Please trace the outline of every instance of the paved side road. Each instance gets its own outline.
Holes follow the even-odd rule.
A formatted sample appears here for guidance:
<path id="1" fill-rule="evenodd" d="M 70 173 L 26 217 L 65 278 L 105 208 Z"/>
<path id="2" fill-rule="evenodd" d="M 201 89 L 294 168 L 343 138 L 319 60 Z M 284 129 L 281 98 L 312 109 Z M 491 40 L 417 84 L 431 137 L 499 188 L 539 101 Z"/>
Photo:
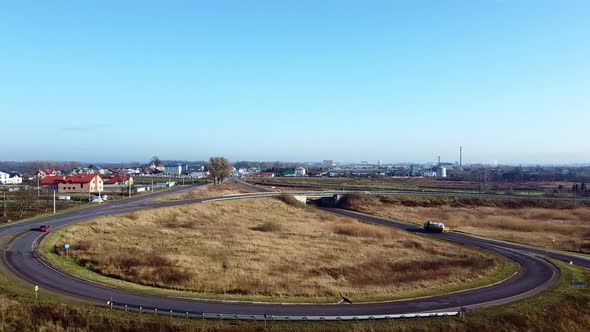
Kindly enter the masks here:
<path id="1" fill-rule="evenodd" d="M 419 226 L 396 221 L 389 220 L 349 210 L 334 208 L 320 208 L 326 211 L 333 213 L 358 219 L 366 222 L 378 224 L 386 226 L 399 228 L 411 232 L 419 233 L 433 237 L 482 248 L 482 245 L 489 246 L 494 246 L 505 249 L 515 251 L 541 256 L 543 256 L 572 263 L 586 268 L 590 268 L 590 258 L 573 254 L 541 249 L 541 248 L 495 240 L 486 238 L 472 236 L 462 233 L 451 232 L 445 233 L 427 233 Z"/>

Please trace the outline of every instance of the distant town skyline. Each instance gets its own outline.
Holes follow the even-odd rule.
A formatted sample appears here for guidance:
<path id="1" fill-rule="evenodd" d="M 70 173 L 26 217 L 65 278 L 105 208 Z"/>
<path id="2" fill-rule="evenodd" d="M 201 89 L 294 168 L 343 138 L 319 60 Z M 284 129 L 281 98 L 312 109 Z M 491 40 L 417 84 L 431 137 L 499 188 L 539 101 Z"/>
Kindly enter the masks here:
<path id="1" fill-rule="evenodd" d="M 202 160 L 219 155 L 235 160 L 334 161 L 435 162 L 439 154 L 444 161 L 457 162 L 459 145 L 464 146 L 464 163 L 535 164 L 590 164 L 590 141 L 586 138 L 590 121 L 590 63 L 590 2 L 586 1 L 508 1 L 415 1 L 405 3 L 388 1 L 327 1 L 191 2 L 112 1 L 0 3 L 1 46 L 0 108 L 3 138 L 0 142 L 0 160 L 72 160 L 94 162 L 143 162 L 158 154 L 162 159 Z"/>

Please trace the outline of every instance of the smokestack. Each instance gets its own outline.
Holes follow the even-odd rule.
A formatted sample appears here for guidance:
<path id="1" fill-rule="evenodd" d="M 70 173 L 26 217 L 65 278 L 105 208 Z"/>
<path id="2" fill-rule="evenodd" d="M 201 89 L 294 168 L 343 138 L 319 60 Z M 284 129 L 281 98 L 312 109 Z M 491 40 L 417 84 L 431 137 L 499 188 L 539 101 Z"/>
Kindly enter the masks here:
<path id="1" fill-rule="evenodd" d="M 461 169 L 462 166 L 462 146 L 460 146 L 460 158 L 459 165 Z"/>
<path id="2" fill-rule="evenodd" d="M 441 160 L 439 155 L 438 157 L 438 165 L 442 164 L 441 163 Z"/>

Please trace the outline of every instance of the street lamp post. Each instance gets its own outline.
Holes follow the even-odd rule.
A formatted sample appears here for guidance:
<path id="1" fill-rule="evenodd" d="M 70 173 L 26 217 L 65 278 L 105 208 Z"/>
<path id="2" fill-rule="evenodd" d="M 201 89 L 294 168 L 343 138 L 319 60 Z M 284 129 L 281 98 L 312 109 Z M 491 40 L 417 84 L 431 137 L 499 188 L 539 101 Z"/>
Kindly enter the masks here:
<path id="1" fill-rule="evenodd" d="M 6 188 L 3 188 L 3 216 L 7 216 L 6 205 Z"/>

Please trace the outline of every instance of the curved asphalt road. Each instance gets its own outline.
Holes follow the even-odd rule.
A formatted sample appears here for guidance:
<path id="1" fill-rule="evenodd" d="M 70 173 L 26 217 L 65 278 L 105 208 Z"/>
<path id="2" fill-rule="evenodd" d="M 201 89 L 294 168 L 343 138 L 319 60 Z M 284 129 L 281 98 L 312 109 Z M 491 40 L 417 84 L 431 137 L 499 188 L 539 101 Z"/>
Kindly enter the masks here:
<path id="1" fill-rule="evenodd" d="M 97 284 L 64 274 L 52 268 L 38 258 L 34 249 L 42 233 L 31 231 L 26 231 L 12 242 L 5 254 L 5 262 L 22 278 L 42 287 L 72 296 L 103 303 L 112 298 L 115 305 L 123 305 L 183 313 L 188 312 L 194 314 L 209 313 L 251 315 L 323 315 L 342 316 L 399 314 L 432 311 L 452 310 L 460 306 L 473 307 L 508 302 L 540 292 L 557 280 L 558 272 L 554 266 L 531 254 L 539 251 L 544 254 L 543 250 L 472 237 L 457 233 L 431 234 L 427 235 L 481 248 L 503 255 L 517 262 L 521 267 L 521 271 L 509 280 L 487 287 L 450 294 L 416 299 L 388 302 L 344 305 L 328 304 L 287 304 L 224 302 L 168 297 L 162 297 L 130 292 Z M 209 200 L 205 199 L 155 203 L 148 201 L 156 196 L 169 194 L 173 191 L 166 191 L 122 201 L 111 202 L 103 205 L 44 218 L 33 221 L 0 228 L 0 236 L 26 230 L 44 223 L 50 223 L 57 228 L 99 216 L 136 211 L 156 207 L 180 205 Z M 399 223 L 340 209 L 324 209 L 330 212 L 349 216 L 366 221 L 416 232 L 421 231 L 418 226 Z M 549 256 L 559 255 L 558 259 L 577 260 L 577 264 L 590 267 L 590 260 L 576 256 L 549 252 Z M 174 191 L 186 190 L 191 188 L 179 188 Z"/>

